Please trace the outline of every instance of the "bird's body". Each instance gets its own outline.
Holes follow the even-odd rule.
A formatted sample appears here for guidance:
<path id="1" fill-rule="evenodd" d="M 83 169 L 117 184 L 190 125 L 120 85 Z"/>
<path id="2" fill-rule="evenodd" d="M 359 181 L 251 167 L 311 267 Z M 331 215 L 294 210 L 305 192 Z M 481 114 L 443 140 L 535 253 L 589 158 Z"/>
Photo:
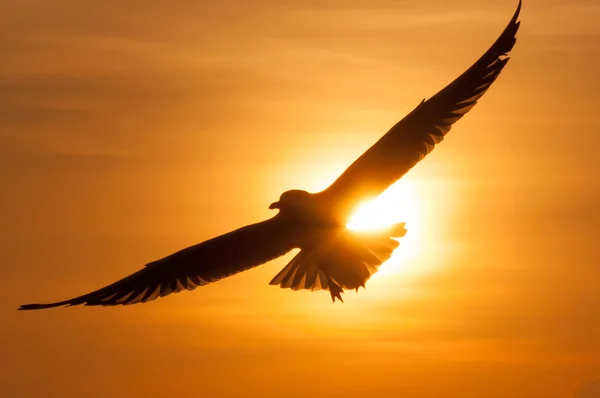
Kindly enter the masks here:
<path id="1" fill-rule="evenodd" d="M 514 46 L 519 25 L 518 19 L 521 2 L 505 30 L 485 54 L 464 73 L 430 99 L 421 103 L 361 156 L 330 186 L 324 191 L 314 194 L 299 190 L 286 191 L 270 208 L 280 210 L 277 215 L 265 221 L 250 225 L 190 247 L 148 264 L 138 272 L 94 292 L 68 300 L 47 304 L 29 304 L 19 307 L 24 310 L 76 305 L 114 305 L 146 302 L 176 292 L 193 289 L 254 267 L 281 256 L 295 248 L 301 251 L 272 279 L 271 284 L 293 289 L 328 290 L 333 300 L 340 299 L 344 289 L 359 289 L 400 244 L 394 238 L 402 237 L 406 233 L 403 222 L 381 231 L 370 233 L 357 233 L 346 228 L 348 217 L 359 202 L 377 196 L 401 177 L 440 143 L 453 124 L 472 108 L 495 80 L 508 61 L 507 54 Z"/>

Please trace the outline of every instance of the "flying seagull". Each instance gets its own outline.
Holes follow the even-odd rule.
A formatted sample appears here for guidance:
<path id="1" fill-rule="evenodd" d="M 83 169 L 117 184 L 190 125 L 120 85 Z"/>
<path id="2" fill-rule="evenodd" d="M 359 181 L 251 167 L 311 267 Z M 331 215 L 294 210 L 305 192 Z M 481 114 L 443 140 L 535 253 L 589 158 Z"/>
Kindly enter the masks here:
<path id="1" fill-rule="evenodd" d="M 299 190 L 289 190 L 268 208 L 280 210 L 275 216 L 265 221 L 247 226 L 187 248 L 148 264 L 142 269 L 114 283 L 93 292 L 68 300 L 46 304 L 28 304 L 20 306 L 20 310 L 42 309 L 61 306 L 85 305 L 90 306 L 112 306 L 146 302 L 183 290 L 190 290 L 255 267 L 281 256 L 296 248 L 301 250 L 269 283 L 292 289 L 328 290 L 334 303 L 336 298 L 342 301 L 343 289 L 357 289 L 365 286 L 366 282 L 390 256 L 399 243 L 394 238 L 401 238 L 406 232 L 403 222 L 385 230 L 372 233 L 353 232 L 346 228 L 347 219 L 358 203 L 377 196 L 400 178 L 439 144 L 454 123 L 471 110 L 499 75 L 509 59 L 507 55 L 514 45 L 520 22 L 517 21 L 521 6 L 520 0 L 517 10 L 506 28 L 487 52 L 459 77 L 431 98 L 423 101 L 353 163 L 326 190 L 314 194 Z"/>

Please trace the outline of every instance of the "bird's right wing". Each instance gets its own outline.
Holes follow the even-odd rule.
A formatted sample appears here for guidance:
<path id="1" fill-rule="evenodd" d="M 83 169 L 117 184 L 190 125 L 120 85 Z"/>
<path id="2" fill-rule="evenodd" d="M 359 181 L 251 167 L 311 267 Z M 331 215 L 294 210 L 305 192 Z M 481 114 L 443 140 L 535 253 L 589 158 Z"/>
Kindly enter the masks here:
<path id="1" fill-rule="evenodd" d="M 440 143 L 453 124 L 468 112 L 477 102 L 496 79 L 508 61 L 507 53 L 513 48 L 520 23 L 517 21 L 521 6 L 520 1 L 517 9 L 508 25 L 493 45 L 468 69 L 451 83 L 428 100 L 424 101 L 403 119 L 395 125 L 377 142 L 344 171 L 334 183 L 324 191 L 318 194 L 337 215 L 338 219 L 345 221 L 352 211 L 360 202 L 377 196 L 400 178 L 432 150 L 436 144 Z"/>
<path id="2" fill-rule="evenodd" d="M 162 259 L 149 263 L 141 270 L 112 284 L 88 294 L 68 300 L 46 304 L 28 304 L 20 306 L 20 310 L 42 309 L 61 306 L 86 305 L 91 306 L 100 305 L 107 306 L 145 302 L 186 289 L 190 290 L 257 266 L 282 255 L 296 247 L 296 229 L 280 216 L 276 216 L 268 220 L 245 227 L 182 250 Z"/>

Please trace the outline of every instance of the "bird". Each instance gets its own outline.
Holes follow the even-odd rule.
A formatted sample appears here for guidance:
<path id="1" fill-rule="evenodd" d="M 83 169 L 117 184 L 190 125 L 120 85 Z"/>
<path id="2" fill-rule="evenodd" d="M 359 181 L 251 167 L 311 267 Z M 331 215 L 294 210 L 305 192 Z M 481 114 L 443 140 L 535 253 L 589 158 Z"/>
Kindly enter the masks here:
<path id="1" fill-rule="evenodd" d="M 463 73 L 435 95 L 421 102 L 358 158 L 328 187 L 320 192 L 312 193 L 302 190 L 286 191 L 268 208 L 279 212 L 271 218 L 233 231 L 184 249 L 161 259 L 148 263 L 140 270 L 103 288 L 71 299 L 52 303 L 20 305 L 19 310 L 31 310 L 67 306 L 113 306 L 148 302 L 177 292 L 194 289 L 266 263 L 295 249 L 301 249 L 292 259 L 269 283 L 285 288 L 329 291 L 332 301 L 343 301 L 341 295 L 346 288 L 358 291 L 389 257 L 399 245 L 399 240 L 407 231 L 403 222 L 375 232 L 356 232 L 345 227 L 349 217 L 358 204 L 369 198 L 375 198 L 409 171 L 441 142 L 454 124 L 472 109 L 501 73 L 509 59 L 508 53 L 513 49 L 520 24 L 518 19 L 522 4 L 520 0 L 516 10 L 507 26 L 487 51 Z"/>

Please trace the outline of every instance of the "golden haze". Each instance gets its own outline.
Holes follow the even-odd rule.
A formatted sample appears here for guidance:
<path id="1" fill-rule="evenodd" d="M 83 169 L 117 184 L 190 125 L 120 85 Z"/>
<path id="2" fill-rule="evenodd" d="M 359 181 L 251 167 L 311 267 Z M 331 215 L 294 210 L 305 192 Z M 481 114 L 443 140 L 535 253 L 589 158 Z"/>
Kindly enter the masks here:
<path id="1" fill-rule="evenodd" d="M 272 215 L 267 206 L 288 188 L 321 190 L 424 97 L 431 96 L 470 65 L 497 37 L 514 11 L 517 1 L 361 1 L 237 1 L 177 3 L 10 0 L 0 2 L 0 158 L 2 235 L 0 313 L 1 395 L 25 397 L 225 396 L 298 397 L 326 394 L 333 397 L 383 396 L 432 397 L 595 397 L 600 388 L 600 312 L 598 228 L 600 224 L 598 164 L 600 89 L 600 3 L 585 0 L 525 1 L 518 40 L 507 68 L 477 107 L 455 126 L 441 145 L 383 197 L 362 222 L 393 218 L 407 221 L 408 234 L 394 256 L 360 293 L 346 292 L 344 304 L 333 304 L 326 293 L 293 292 L 268 286 L 268 282 L 292 255 L 219 283 L 152 303 L 122 308 L 76 308 L 35 313 L 16 313 L 16 305 L 41 298 L 60 299 L 100 287 L 180 248 Z"/>

